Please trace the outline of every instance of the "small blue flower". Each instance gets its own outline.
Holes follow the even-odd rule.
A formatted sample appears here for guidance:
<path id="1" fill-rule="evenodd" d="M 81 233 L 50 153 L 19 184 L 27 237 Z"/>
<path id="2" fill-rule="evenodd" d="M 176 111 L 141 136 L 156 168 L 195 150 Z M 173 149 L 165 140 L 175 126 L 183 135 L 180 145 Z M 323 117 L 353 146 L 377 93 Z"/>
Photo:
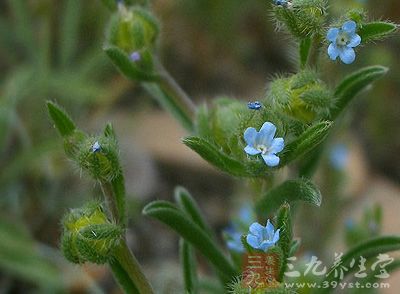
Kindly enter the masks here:
<path id="1" fill-rule="evenodd" d="M 139 52 L 138 51 L 134 51 L 136 52 L 131 53 L 130 57 L 131 61 L 136 62 L 140 60 L 141 58 L 141 56 Z"/>
<path id="2" fill-rule="evenodd" d="M 336 144 L 332 149 L 330 152 L 329 156 L 330 162 L 333 168 L 337 170 L 344 170 L 345 167 L 348 160 L 349 155 L 349 151 L 347 147 L 343 144 Z"/>
<path id="3" fill-rule="evenodd" d="M 279 157 L 275 154 L 282 151 L 284 147 L 284 138 L 274 138 L 276 130 L 275 125 L 270 122 L 265 122 L 258 133 L 256 129 L 251 127 L 247 128 L 244 134 L 244 139 L 247 145 L 243 150 L 249 155 L 256 155 L 261 154 L 264 161 L 268 166 L 273 167 L 278 165 L 280 161 Z"/>
<path id="4" fill-rule="evenodd" d="M 256 101 L 252 102 L 248 102 L 248 108 L 252 110 L 259 110 L 262 106 L 262 105 L 259 101 Z"/>
<path id="5" fill-rule="evenodd" d="M 260 224 L 256 222 L 252 224 L 249 228 L 249 233 L 246 238 L 248 244 L 255 249 L 259 249 L 265 252 L 271 247 L 274 246 L 279 239 L 279 235 L 280 229 L 275 230 L 274 226 L 271 223 L 269 218 L 265 227 Z"/>
<path id="6" fill-rule="evenodd" d="M 92 152 L 95 153 L 101 150 L 101 146 L 97 140 L 92 146 Z"/>
<path id="7" fill-rule="evenodd" d="M 288 6 L 289 3 L 290 5 L 290 1 L 286 0 L 274 0 L 275 5 L 286 7 Z"/>
<path id="8" fill-rule="evenodd" d="M 356 32 L 356 23 L 353 21 L 348 21 L 343 24 L 342 28 L 332 28 L 328 31 L 326 36 L 327 40 L 331 42 L 328 48 L 328 54 L 331 60 L 336 60 L 338 55 L 344 64 L 351 64 L 355 59 L 355 52 L 353 48 L 358 46 L 361 42 L 361 38 Z"/>
<path id="9" fill-rule="evenodd" d="M 226 230 L 225 229 L 225 234 L 228 240 L 226 244 L 229 249 L 236 252 L 241 253 L 245 250 L 241 240 L 242 235 L 243 234 L 239 232 L 233 227 L 231 227 Z"/>

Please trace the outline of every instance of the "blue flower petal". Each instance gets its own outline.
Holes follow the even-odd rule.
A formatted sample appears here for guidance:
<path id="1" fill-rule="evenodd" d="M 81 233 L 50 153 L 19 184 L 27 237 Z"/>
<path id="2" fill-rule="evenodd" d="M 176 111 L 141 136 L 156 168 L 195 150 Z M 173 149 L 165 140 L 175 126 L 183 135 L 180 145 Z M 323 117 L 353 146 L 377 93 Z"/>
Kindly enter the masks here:
<path id="1" fill-rule="evenodd" d="M 349 47 L 344 47 L 341 51 L 339 57 L 340 55 L 340 59 L 346 64 L 351 64 L 355 59 L 355 53 L 354 49 L 353 49 Z"/>
<path id="2" fill-rule="evenodd" d="M 277 229 L 274 234 L 273 239 L 272 237 L 272 241 L 274 244 L 279 240 L 280 234 L 280 229 Z"/>
<path id="3" fill-rule="evenodd" d="M 259 249 L 260 246 L 258 238 L 256 236 L 249 234 L 248 236 L 247 234 L 246 240 L 248 244 L 252 247 L 256 249 Z"/>
<path id="4" fill-rule="evenodd" d="M 336 60 L 339 55 L 340 51 L 336 46 L 334 43 L 331 43 L 328 48 L 328 54 L 331 60 Z"/>
<path id="5" fill-rule="evenodd" d="M 249 155 L 256 155 L 261 153 L 262 152 L 258 150 L 251 146 L 247 145 L 244 149 L 245 152 Z"/>
<path id="6" fill-rule="evenodd" d="M 274 243 L 272 241 L 267 240 L 263 241 L 259 246 L 259 250 L 260 249 L 264 251 L 267 251 L 270 247 L 274 246 Z"/>
<path id="7" fill-rule="evenodd" d="M 284 139 L 282 138 L 276 138 L 274 139 L 273 140 L 271 146 L 269 149 L 270 151 L 270 153 L 275 154 L 281 152 L 284 148 Z"/>
<path id="8" fill-rule="evenodd" d="M 349 47 L 354 47 L 358 46 L 361 42 L 361 37 L 357 34 L 353 34 L 351 37 L 350 42 L 346 45 Z"/>
<path id="9" fill-rule="evenodd" d="M 262 156 L 264 161 L 268 166 L 273 167 L 278 165 L 280 161 L 279 157 L 273 154 L 263 154 Z"/>
<path id="10" fill-rule="evenodd" d="M 269 218 L 267 221 L 266 227 L 265 225 L 266 233 L 269 240 L 271 236 L 272 239 L 274 232 L 275 229 L 274 226 L 270 221 Z"/>
<path id="11" fill-rule="evenodd" d="M 269 146 L 273 139 L 276 131 L 276 128 L 274 124 L 270 122 L 265 122 L 261 128 L 258 135 L 256 140 L 258 144 Z"/>
<path id="12" fill-rule="evenodd" d="M 247 144 L 251 146 L 254 146 L 256 138 L 258 133 L 255 128 L 251 127 L 250 127 L 248 128 L 247 128 L 244 134 L 244 139 Z"/>
<path id="13" fill-rule="evenodd" d="M 258 235 L 262 235 L 262 234 L 264 227 L 260 224 L 258 222 L 254 222 L 256 223 L 251 224 L 249 228 L 250 233 L 252 233 L 252 234 L 257 236 Z"/>
<path id="14" fill-rule="evenodd" d="M 348 33 L 348 34 L 352 34 L 355 33 L 356 27 L 356 23 L 353 21 L 348 21 L 344 23 L 342 27 L 342 30 Z"/>
<path id="15" fill-rule="evenodd" d="M 326 38 L 331 42 L 336 42 L 337 37 L 339 32 L 339 29 L 337 28 L 332 28 L 328 30 Z"/>

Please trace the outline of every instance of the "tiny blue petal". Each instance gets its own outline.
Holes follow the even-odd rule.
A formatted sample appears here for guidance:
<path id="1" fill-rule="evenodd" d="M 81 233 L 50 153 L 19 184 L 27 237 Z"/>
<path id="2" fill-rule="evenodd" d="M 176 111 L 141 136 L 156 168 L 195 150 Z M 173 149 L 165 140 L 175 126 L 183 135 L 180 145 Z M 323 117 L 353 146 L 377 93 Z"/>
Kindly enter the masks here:
<path id="1" fill-rule="evenodd" d="M 136 62 L 140 60 L 141 58 L 141 56 L 139 52 L 135 51 L 136 52 L 133 52 L 130 56 L 131 61 Z"/>
<path id="2" fill-rule="evenodd" d="M 348 21 L 344 23 L 342 27 L 342 30 L 350 34 L 356 33 L 355 32 L 356 28 L 356 23 L 353 21 Z"/>
<path id="3" fill-rule="evenodd" d="M 92 152 L 95 153 L 101 150 L 101 146 L 97 140 L 92 146 Z"/>
<path id="4" fill-rule="evenodd" d="M 337 37 L 339 33 L 339 29 L 337 28 L 330 28 L 328 31 L 327 35 L 327 39 L 332 42 L 335 42 Z"/>
<path id="5" fill-rule="evenodd" d="M 278 165 L 279 165 L 280 159 L 278 156 L 271 154 L 265 154 L 267 155 L 262 154 L 262 157 L 266 165 L 271 166 L 269 167 L 274 167 Z"/>
<path id="6" fill-rule="evenodd" d="M 354 49 L 347 47 L 348 48 L 343 48 L 340 53 L 339 56 L 343 63 L 347 64 L 351 64 L 355 59 L 355 53 Z"/>
<path id="7" fill-rule="evenodd" d="M 248 102 L 248 108 L 252 110 L 259 110 L 262 106 L 262 105 L 259 101 L 256 101 L 252 102 Z"/>

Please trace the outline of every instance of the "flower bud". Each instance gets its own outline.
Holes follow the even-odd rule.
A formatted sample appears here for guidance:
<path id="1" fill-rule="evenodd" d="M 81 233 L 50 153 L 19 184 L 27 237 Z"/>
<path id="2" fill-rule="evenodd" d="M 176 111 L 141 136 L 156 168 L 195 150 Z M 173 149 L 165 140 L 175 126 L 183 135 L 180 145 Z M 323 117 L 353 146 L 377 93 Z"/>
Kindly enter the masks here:
<path id="1" fill-rule="evenodd" d="M 61 245 L 64 256 L 70 261 L 74 263 L 80 264 L 88 261 L 99 264 L 103 264 L 112 258 L 114 249 L 119 243 L 122 233 L 122 229 L 116 225 L 109 222 L 100 204 L 96 203 L 91 203 L 82 208 L 72 210 L 64 217 L 63 224 L 63 230 Z"/>
<path id="2" fill-rule="evenodd" d="M 78 164 L 82 169 L 86 171 L 95 179 L 109 182 L 121 174 L 121 169 L 119 161 L 117 142 L 114 137 L 99 136 L 101 137 L 87 137 L 79 146 L 77 157 Z"/>

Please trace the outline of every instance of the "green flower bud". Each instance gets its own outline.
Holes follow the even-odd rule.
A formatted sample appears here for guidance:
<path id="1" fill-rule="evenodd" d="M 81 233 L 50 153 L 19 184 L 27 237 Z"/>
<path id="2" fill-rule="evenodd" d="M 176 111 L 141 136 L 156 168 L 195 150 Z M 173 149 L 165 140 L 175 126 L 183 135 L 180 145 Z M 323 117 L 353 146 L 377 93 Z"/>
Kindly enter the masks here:
<path id="1" fill-rule="evenodd" d="M 270 106 L 281 113 L 303 123 L 310 123 L 318 119 L 326 118 L 334 101 L 332 92 L 318 77 L 316 73 L 310 70 L 305 70 L 297 74 L 286 78 L 279 78 L 271 82 L 267 96 Z"/>
<path id="2" fill-rule="evenodd" d="M 61 242 L 62 251 L 65 257 L 70 261 L 74 263 L 80 264 L 88 261 L 99 264 L 107 263 L 113 256 L 113 251 L 120 241 L 122 234 L 122 229 L 118 226 L 109 222 L 100 204 L 96 203 L 91 203 L 82 208 L 72 210 L 64 217 L 63 224 L 63 232 Z"/>
<path id="3" fill-rule="evenodd" d="M 87 137 L 79 146 L 77 157 L 77 161 L 79 166 L 86 171 L 95 179 L 110 182 L 122 173 L 119 161 L 119 151 L 117 143 L 114 137 L 99 136 L 101 137 Z"/>
<path id="4" fill-rule="evenodd" d="M 113 15 L 109 27 L 107 37 L 109 44 L 116 46 L 129 54 L 133 52 L 139 52 L 153 49 L 156 43 L 159 31 L 158 25 L 154 17 L 146 10 L 136 7 L 128 8 L 121 3 L 119 6 L 118 12 Z"/>

